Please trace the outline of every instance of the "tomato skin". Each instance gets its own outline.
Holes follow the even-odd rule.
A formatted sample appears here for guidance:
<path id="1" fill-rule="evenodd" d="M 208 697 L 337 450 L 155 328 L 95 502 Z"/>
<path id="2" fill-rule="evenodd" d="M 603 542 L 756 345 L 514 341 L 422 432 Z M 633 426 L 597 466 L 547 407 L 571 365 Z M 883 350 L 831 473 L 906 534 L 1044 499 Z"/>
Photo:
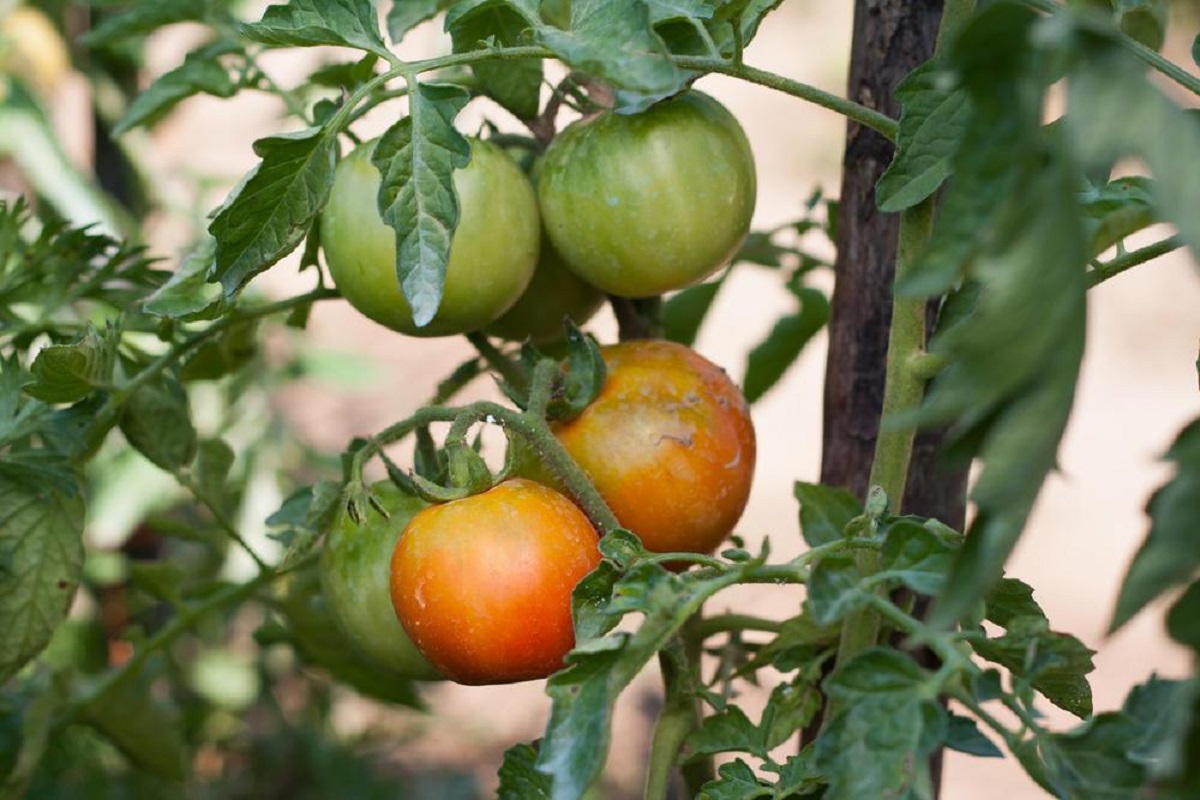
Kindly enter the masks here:
<path id="1" fill-rule="evenodd" d="M 498 147 L 480 140 L 471 140 L 471 160 L 467 167 L 454 172 L 454 187 L 459 199 L 459 222 L 453 236 L 441 306 L 430 324 L 417 328 L 396 276 L 396 238 L 393 229 L 384 222 L 376 206 L 381 177 L 370 159 L 377 140 L 359 146 L 338 164 L 331 193 L 321 221 L 321 241 L 331 276 L 344 297 L 361 313 L 384 326 L 409 335 L 427 337 L 455 335 L 479 329 L 493 321 L 516 302 L 531 279 L 538 258 L 540 242 L 540 219 L 533 187 L 518 166 Z"/>
<path id="2" fill-rule="evenodd" d="M 540 258 L 531 282 L 516 304 L 484 330 L 488 334 L 512 341 L 529 341 L 536 345 L 554 344 L 565 339 L 564 317 L 568 317 L 577 325 L 582 325 L 593 317 L 605 300 L 604 294 L 571 272 L 549 242 L 543 239 Z"/>
<path id="3" fill-rule="evenodd" d="M 397 619 L 391 601 L 390 559 L 401 533 L 412 517 L 428 506 L 424 501 L 406 494 L 388 480 L 372 487 L 373 492 L 390 515 L 387 519 L 372 508 L 363 524 L 358 525 L 343 512 L 327 535 L 320 561 L 321 585 L 332 615 L 347 638 L 366 659 L 397 676 L 417 680 L 435 680 L 445 678 L 420 652 L 410 639 Z"/>
<path id="4" fill-rule="evenodd" d="M 752 482 L 756 456 L 755 433 L 745 398 L 724 371 L 684 345 L 666 341 L 640 340 L 600 348 L 608 370 L 607 381 L 595 401 L 576 419 L 554 425 L 555 435 L 591 479 L 622 525 L 637 534 L 649 551 L 711 553 L 732 531 L 746 506 Z"/>
<path id="5" fill-rule="evenodd" d="M 684 287 L 705 278 L 730 261 L 748 232 L 756 198 L 756 176 L 752 153 L 743 130 L 730 112 L 709 96 L 691 90 L 635 115 L 604 114 L 572 124 L 551 142 L 541 164 L 537 191 L 547 235 L 571 269 L 588 282 L 609 293 L 629 297 L 645 297 Z"/>
<path id="6" fill-rule="evenodd" d="M 486 492 L 426 509 L 412 518 L 395 549 L 391 564 L 392 601 L 405 629 L 426 657 L 451 679 L 469 685 L 506 683 L 542 678 L 562 668 L 564 656 L 575 644 L 570 595 L 578 582 L 599 563 L 598 536 L 585 515 L 566 498 L 545 486 L 522 479 L 511 479 Z"/>

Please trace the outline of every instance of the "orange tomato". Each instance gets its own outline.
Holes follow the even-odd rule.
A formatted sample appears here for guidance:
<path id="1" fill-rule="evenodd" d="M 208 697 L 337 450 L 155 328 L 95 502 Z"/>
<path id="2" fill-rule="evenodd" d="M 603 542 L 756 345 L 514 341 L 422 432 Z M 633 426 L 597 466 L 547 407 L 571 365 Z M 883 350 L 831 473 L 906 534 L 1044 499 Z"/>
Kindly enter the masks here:
<path id="1" fill-rule="evenodd" d="M 601 348 L 609 374 L 600 395 L 579 417 L 553 427 L 558 438 L 591 479 L 622 525 L 639 536 L 648 551 L 711 553 L 731 533 L 748 500 L 756 458 L 755 434 L 745 398 L 723 370 L 684 345 L 666 341 L 642 340 Z"/>
<path id="2" fill-rule="evenodd" d="M 575 640 L 571 607 L 571 593 L 578 582 L 600 562 L 597 534 L 585 515 L 573 503 L 554 490 L 528 480 L 510 479 L 486 492 L 417 512 L 402 534 L 391 561 L 391 592 L 394 608 L 402 626 L 426 658 L 454 681 L 474 685 L 504 683 L 542 678 L 560 669 Z"/>

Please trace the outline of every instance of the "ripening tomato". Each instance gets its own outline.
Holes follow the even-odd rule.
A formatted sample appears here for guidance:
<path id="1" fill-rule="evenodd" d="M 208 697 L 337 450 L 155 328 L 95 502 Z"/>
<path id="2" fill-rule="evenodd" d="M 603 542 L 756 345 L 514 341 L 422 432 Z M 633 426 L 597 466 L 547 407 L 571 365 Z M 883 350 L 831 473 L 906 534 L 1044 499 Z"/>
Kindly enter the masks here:
<path id="1" fill-rule="evenodd" d="M 338 164 L 329 200 L 322 214 L 321 241 L 330 273 L 341 294 L 361 313 L 384 326 L 406 334 L 427 337 L 452 335 L 477 330 L 492 322 L 517 301 L 529 283 L 538 259 L 541 232 L 536 197 L 527 176 L 501 149 L 485 141 L 471 140 L 471 160 L 467 167 L 454 172 L 454 187 L 459 200 L 459 221 L 453 235 L 442 302 L 437 313 L 427 326 L 417 327 L 396 275 L 396 238 L 394 230 L 384 222 L 376 206 L 381 176 L 370 160 L 376 141 L 362 144 Z"/>
<path id="2" fill-rule="evenodd" d="M 609 373 L 600 394 L 577 419 L 553 425 L 556 436 L 589 477 L 623 526 L 638 535 L 649 551 L 711 553 L 732 531 L 747 504 L 756 460 L 755 435 L 746 400 L 724 371 L 686 346 L 668 341 L 641 340 L 600 348 Z"/>
<path id="3" fill-rule="evenodd" d="M 425 509 L 414 516 L 398 542 L 391 563 L 392 602 L 405 629 L 424 655 L 452 680 L 473 685 L 504 683 L 542 678 L 560 669 L 575 640 L 570 599 L 575 585 L 599 563 L 598 536 L 585 515 L 571 501 L 551 489 L 528 480 L 512 479 L 480 494 Z"/>
<path id="4" fill-rule="evenodd" d="M 547 235 L 569 267 L 584 280 L 609 293 L 629 297 L 647 297 L 693 284 L 730 262 L 748 232 L 756 197 L 756 177 L 752 152 L 742 128 L 729 111 L 711 97 L 691 90 L 634 115 L 604 114 L 572 124 L 552 141 L 539 167 L 538 196 Z"/>
<path id="5" fill-rule="evenodd" d="M 406 634 L 396 617 L 390 595 L 390 569 L 391 557 L 401 533 L 412 517 L 428 506 L 424 501 L 406 494 L 388 480 L 372 486 L 372 490 L 389 516 L 385 518 L 377 509 L 369 508 L 363 524 L 356 524 L 345 512 L 340 515 L 327 535 L 320 561 L 321 584 L 333 617 L 353 646 L 375 665 L 399 677 L 420 680 L 432 680 L 444 677 L 422 655 Z"/>

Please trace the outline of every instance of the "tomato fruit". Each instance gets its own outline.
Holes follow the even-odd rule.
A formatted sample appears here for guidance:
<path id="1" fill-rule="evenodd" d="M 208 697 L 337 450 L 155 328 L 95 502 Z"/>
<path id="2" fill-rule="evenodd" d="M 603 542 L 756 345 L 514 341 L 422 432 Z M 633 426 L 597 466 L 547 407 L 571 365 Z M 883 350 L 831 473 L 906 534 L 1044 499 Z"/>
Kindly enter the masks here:
<path id="1" fill-rule="evenodd" d="M 731 113 L 709 96 L 690 90 L 635 115 L 605 114 L 573 123 L 552 141 L 541 163 L 537 192 L 547 235 L 570 268 L 588 282 L 611 294 L 632 297 L 650 296 L 694 284 L 729 262 L 748 232 L 757 194 L 754 159 L 744 132 Z"/>
<path id="2" fill-rule="evenodd" d="M 397 618 L 391 603 L 390 572 L 391 557 L 401 533 L 412 517 L 428 506 L 424 501 L 406 494 L 390 482 L 385 481 L 372 486 L 372 491 L 389 514 L 386 518 L 373 508 L 368 510 L 368 518 L 360 525 L 343 512 L 327 535 L 320 561 L 321 584 L 332 614 L 351 643 L 368 660 L 399 677 L 429 681 L 443 677 L 424 657 L 409 638 Z"/>
<path id="3" fill-rule="evenodd" d="M 546 345 L 561 341 L 565 335 L 563 320 L 568 317 L 577 325 L 582 325 L 598 311 L 606 298 L 599 290 L 578 277 L 566 267 L 552 245 L 543 239 L 539 261 L 530 284 L 515 305 L 484 330 L 488 334 L 512 341 L 529 341 L 536 345 Z"/>
<path id="4" fill-rule="evenodd" d="M 554 425 L 555 434 L 595 485 L 622 525 L 639 536 L 648 551 L 710 553 L 731 533 L 748 500 L 756 459 L 755 435 L 746 400 L 724 371 L 686 346 L 667 341 L 641 340 L 600 348 L 609 374 L 598 396 L 578 418 Z"/>
<path id="5" fill-rule="evenodd" d="M 454 681 L 472 685 L 505 683 L 541 678 L 559 670 L 575 641 L 570 598 L 575 585 L 599 563 L 598 536 L 585 515 L 571 501 L 546 486 L 523 479 L 511 479 L 481 494 L 424 509 L 413 517 L 397 544 L 391 563 L 391 599 L 404 628 L 428 659 Z"/>
<path id="6" fill-rule="evenodd" d="M 389 328 L 412 336 L 446 336 L 478 330 L 494 320 L 515 303 L 529 283 L 538 259 L 541 232 L 536 197 L 527 176 L 501 149 L 487 142 L 471 139 L 471 160 L 467 167 L 454 172 L 454 187 L 459 200 L 459 221 L 453 235 L 442 302 L 431 323 L 420 328 L 415 325 L 410 307 L 403 295 L 396 274 L 396 238 L 394 230 L 384 222 L 376 206 L 381 176 L 370 160 L 376 141 L 363 143 L 339 163 L 328 203 L 322 214 L 321 240 L 330 274 L 344 297 L 362 314 Z"/>

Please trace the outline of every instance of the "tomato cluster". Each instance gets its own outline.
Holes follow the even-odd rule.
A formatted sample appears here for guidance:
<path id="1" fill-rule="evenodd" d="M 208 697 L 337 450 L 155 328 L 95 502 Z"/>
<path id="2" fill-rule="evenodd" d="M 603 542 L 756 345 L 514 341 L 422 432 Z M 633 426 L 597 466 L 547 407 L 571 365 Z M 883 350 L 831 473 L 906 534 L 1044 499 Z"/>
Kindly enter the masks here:
<path id="1" fill-rule="evenodd" d="M 586 322 L 607 294 L 644 298 L 699 281 L 728 262 L 748 231 L 755 190 L 754 164 L 744 135 L 730 113 L 706 95 L 689 91 L 635 116 L 607 113 L 572 124 L 551 143 L 537 170 L 537 190 L 502 149 L 473 140 L 471 165 L 454 173 L 461 215 L 453 238 L 442 304 L 430 325 L 418 328 L 396 281 L 394 232 L 377 217 L 379 177 L 370 157 L 374 142 L 363 145 L 340 163 L 321 235 L 329 268 L 343 295 L 365 315 L 398 331 L 425 336 L 482 330 L 490 335 L 546 345 L 561 337 L 563 316 Z M 325 590 L 343 626 L 366 657 L 407 679 L 441 675 L 469 685 L 538 679 L 560 669 L 575 640 L 572 616 L 573 588 L 601 562 L 598 532 L 561 485 L 517 440 L 517 477 L 466 498 L 429 506 L 389 485 L 375 488 L 386 513 L 358 528 L 341 520 L 327 538 L 323 560 Z M 653 553 L 712 553 L 731 532 L 746 506 L 755 464 L 755 436 L 745 399 L 723 370 L 681 344 L 648 339 L 600 348 L 607 376 L 598 394 L 576 418 L 554 422 L 550 429 L 620 522 Z"/>

